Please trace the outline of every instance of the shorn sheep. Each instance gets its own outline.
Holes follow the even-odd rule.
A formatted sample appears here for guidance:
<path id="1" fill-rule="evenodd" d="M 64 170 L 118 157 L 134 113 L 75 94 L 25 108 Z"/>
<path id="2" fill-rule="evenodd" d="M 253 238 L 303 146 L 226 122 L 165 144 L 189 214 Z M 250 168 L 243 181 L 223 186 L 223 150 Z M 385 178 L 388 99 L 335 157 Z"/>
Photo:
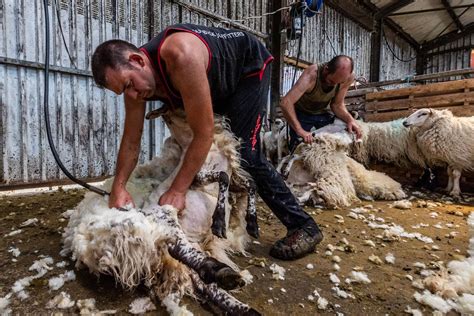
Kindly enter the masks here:
<path id="1" fill-rule="evenodd" d="M 347 132 L 341 131 L 342 126 L 334 125 L 315 131 L 312 145 L 301 143 L 296 149 L 293 155 L 294 159 L 290 161 L 284 173 L 287 174 L 287 181 L 293 188 L 302 203 L 310 201 L 316 204 L 322 204 L 334 208 L 342 206 L 348 206 L 360 198 L 369 199 L 398 200 L 406 197 L 399 183 L 382 173 L 368 170 L 362 165 L 348 156 L 347 152 L 352 141 L 351 137 Z"/>
<path id="2" fill-rule="evenodd" d="M 196 181 L 186 195 L 186 209 L 179 213 L 173 207 L 157 205 L 158 199 L 174 179 L 192 135 L 183 113 L 162 110 L 148 114 L 148 118 L 163 114 L 172 136 L 165 142 L 164 155 L 136 168 L 127 184 L 127 189 L 133 196 L 136 206 L 127 212 L 109 209 L 106 198 L 88 192 L 84 199 L 70 214 L 69 222 L 64 234 L 63 255 L 71 255 L 78 266 L 86 265 L 92 273 L 112 274 L 124 287 L 133 288 L 143 281 L 150 289 L 150 294 L 165 304 L 171 302 L 167 308 L 172 312 L 171 305 L 179 304 L 181 297 L 186 294 L 204 298 L 230 314 L 259 315 L 256 311 L 233 297 L 221 288 L 232 289 L 243 285 L 244 281 L 237 266 L 228 256 L 228 252 L 245 252 L 245 246 L 249 239 L 247 231 L 257 236 L 256 214 L 250 214 L 255 208 L 255 198 L 242 192 L 231 211 L 227 198 L 222 199 L 222 185 L 207 182 L 204 176 L 208 174 L 215 175 L 224 171 L 230 179 L 230 184 L 252 187 L 245 172 L 239 168 L 238 142 L 225 127 L 224 121 L 216 119 L 214 142 L 206 161 Z M 224 210 L 224 220 L 215 228 L 216 214 Z M 103 188 L 110 189 L 112 181 L 108 180 Z"/>
<path id="3" fill-rule="evenodd" d="M 462 170 L 470 171 L 474 170 L 474 117 L 455 117 L 450 110 L 437 110 L 425 108 L 416 111 L 403 121 L 404 126 L 415 130 L 416 134 L 416 143 L 430 164 L 438 165 L 442 164 L 447 165 L 449 178 L 446 190 L 452 197 L 459 197 L 461 192 L 459 183 Z"/>

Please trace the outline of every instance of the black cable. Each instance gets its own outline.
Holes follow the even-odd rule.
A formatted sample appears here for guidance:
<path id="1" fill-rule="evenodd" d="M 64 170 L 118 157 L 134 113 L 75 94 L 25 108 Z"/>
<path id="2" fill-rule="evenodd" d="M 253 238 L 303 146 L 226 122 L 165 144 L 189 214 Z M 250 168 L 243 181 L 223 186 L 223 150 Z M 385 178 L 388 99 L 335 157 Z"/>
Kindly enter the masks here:
<path id="1" fill-rule="evenodd" d="M 409 59 L 405 60 L 398 57 L 390 46 L 387 39 L 384 29 L 383 25 L 381 28 L 382 30 L 382 34 L 386 45 L 393 56 L 396 59 L 402 62 L 410 62 L 416 59 L 416 56 L 412 57 Z"/>
<path id="2" fill-rule="evenodd" d="M 297 69 L 298 64 L 301 51 L 302 37 L 303 39 L 304 31 L 304 12 L 301 12 L 300 18 L 301 20 L 301 34 L 300 34 L 298 46 L 296 59 L 295 70 L 293 76 L 292 83 L 292 87 L 294 86 L 296 77 Z"/>
<path id="3" fill-rule="evenodd" d="M 45 126 L 47 134 L 48 141 L 54 158 L 56 162 L 60 168 L 69 179 L 86 188 L 91 191 L 104 196 L 111 194 L 99 188 L 90 185 L 85 182 L 74 177 L 65 167 L 62 163 L 56 150 L 53 141 L 50 126 L 48 103 L 49 95 L 49 57 L 50 47 L 49 43 L 50 39 L 49 33 L 50 33 L 49 23 L 48 0 L 43 0 L 44 9 L 45 17 L 45 65 L 44 88 L 44 110 Z"/>
<path id="4" fill-rule="evenodd" d="M 298 64 L 301 51 L 302 37 L 303 39 L 304 31 L 304 10 L 303 10 L 300 15 L 301 23 L 301 32 L 298 45 L 296 60 L 296 63 L 294 67 L 294 72 L 292 82 L 292 87 L 294 86 L 296 77 L 297 69 Z M 290 128 L 287 122 L 287 129 L 286 133 L 287 139 L 287 143 L 288 149 L 290 146 Z"/>
<path id="5" fill-rule="evenodd" d="M 69 51 L 68 46 L 66 42 L 62 26 L 60 15 L 60 9 L 56 1 L 57 0 L 54 0 L 54 4 L 57 18 L 60 31 L 65 48 L 71 63 L 74 67 L 75 68 L 77 69 L 77 67 L 74 62 L 72 57 Z"/>

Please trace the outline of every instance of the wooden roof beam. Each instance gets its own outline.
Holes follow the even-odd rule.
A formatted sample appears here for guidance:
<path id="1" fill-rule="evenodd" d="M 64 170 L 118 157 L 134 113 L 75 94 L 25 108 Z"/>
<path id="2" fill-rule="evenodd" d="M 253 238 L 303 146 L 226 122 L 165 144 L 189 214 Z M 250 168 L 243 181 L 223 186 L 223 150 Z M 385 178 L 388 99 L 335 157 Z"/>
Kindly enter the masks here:
<path id="1" fill-rule="evenodd" d="M 325 4 L 344 16 L 350 19 L 361 26 L 365 29 L 369 31 L 373 31 L 374 27 L 372 16 L 367 14 L 361 7 L 351 1 L 343 0 L 326 0 Z"/>
<path id="2" fill-rule="evenodd" d="M 413 37 L 403 30 L 400 26 L 387 16 L 384 19 L 384 24 L 388 26 L 392 31 L 398 35 L 407 42 L 418 52 L 420 45 Z M 373 14 L 373 18 L 381 10 L 376 6 L 368 0 L 357 0 L 358 3 L 364 7 L 371 13 Z M 383 14 L 387 15 L 394 11 L 390 11 L 395 8 L 394 3 L 384 7 L 386 13 L 379 14 L 379 16 L 383 16 Z M 400 1 L 399 4 L 397 0 L 396 6 L 401 6 L 394 10 L 399 10 L 402 6 L 401 5 L 405 6 L 414 1 L 415 0 L 409 0 L 407 1 Z"/>
<path id="3" fill-rule="evenodd" d="M 464 26 L 463 25 L 460 21 L 458 17 L 449 3 L 448 0 L 441 0 L 442 3 L 444 7 L 445 7 L 451 18 L 456 25 L 459 31 L 463 31 L 464 30 Z"/>
<path id="4" fill-rule="evenodd" d="M 391 13 L 395 12 L 411 3 L 412 3 L 416 0 L 401 0 L 399 1 L 394 1 L 391 3 L 381 8 L 376 12 L 374 17 L 377 19 L 385 17 Z"/>
<path id="5" fill-rule="evenodd" d="M 425 52 L 429 51 L 446 44 L 450 43 L 459 39 L 467 35 L 474 33 L 474 22 L 472 22 L 464 26 L 464 30 L 460 32 L 457 30 L 451 32 L 436 38 L 423 44 L 422 45 L 421 49 Z"/>
<path id="6" fill-rule="evenodd" d="M 440 11 L 444 11 L 447 9 L 443 7 L 441 8 L 442 7 L 438 8 L 435 8 L 418 10 L 410 11 L 398 12 L 389 14 L 390 17 L 397 16 L 406 15 L 417 14 L 433 12 Z M 452 6 L 450 7 L 454 10 L 455 9 L 467 8 L 472 6 L 472 4 L 468 4 L 470 5 L 466 5 Z"/>

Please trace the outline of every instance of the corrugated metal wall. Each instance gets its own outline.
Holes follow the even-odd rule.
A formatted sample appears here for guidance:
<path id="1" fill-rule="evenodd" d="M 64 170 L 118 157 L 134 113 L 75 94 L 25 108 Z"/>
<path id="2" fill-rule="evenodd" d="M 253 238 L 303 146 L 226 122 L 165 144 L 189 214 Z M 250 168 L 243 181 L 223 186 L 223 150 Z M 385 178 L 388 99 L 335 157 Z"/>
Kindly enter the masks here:
<path id="1" fill-rule="evenodd" d="M 76 176 L 82 178 L 93 178 L 113 173 L 117 151 L 120 139 L 124 113 L 121 99 L 95 86 L 89 71 L 91 53 L 100 42 L 112 38 L 122 38 L 141 45 L 148 37 L 143 19 L 147 9 L 141 1 L 132 0 L 115 2 L 103 0 L 50 0 L 49 12 L 51 28 L 50 37 L 51 53 L 49 62 L 58 69 L 50 73 L 49 107 L 52 131 L 56 147 L 65 166 Z M 0 77 L 4 83 L 2 113 L 3 166 L 0 183 L 6 184 L 42 182 L 65 178 L 56 165 L 50 151 L 46 136 L 43 114 L 43 73 L 45 33 L 42 1 L 24 0 L 1 0 L 2 12 L 0 21 L 1 25 L 0 55 L 2 59 L 0 66 Z M 145 132 L 141 158 L 148 156 L 150 149 L 150 135 Z M 61 32 L 61 28 L 72 59 L 68 56 Z"/>
<path id="2" fill-rule="evenodd" d="M 412 76 L 416 74 L 416 51 L 405 41 L 398 36 L 397 36 L 386 26 L 384 26 L 384 31 L 385 35 L 382 39 L 381 48 L 382 46 L 380 69 L 380 75 L 379 80 L 381 81 L 397 79 Z"/>
<path id="3" fill-rule="evenodd" d="M 314 63 L 320 63 L 327 62 L 336 55 L 343 54 L 350 56 L 354 59 L 354 72 L 357 78 L 369 78 L 370 68 L 370 33 L 358 24 L 343 16 L 328 6 L 324 6 L 322 12 L 310 18 L 305 18 L 305 24 L 301 46 L 300 59 Z M 286 64 L 283 71 L 282 94 L 286 94 L 293 84 L 294 67 Z M 292 40 L 287 43 L 287 54 L 292 57 L 297 57 L 299 40 Z M 297 70 L 296 81 L 302 72 Z"/>
<path id="4" fill-rule="evenodd" d="M 428 52 L 424 72 L 427 73 L 434 73 L 451 70 L 461 69 L 470 67 L 470 58 L 471 50 L 474 49 L 474 34 L 470 34 L 458 40 Z M 452 77 L 451 80 L 460 79 L 464 79 L 458 75 L 457 77 Z M 447 80 L 443 78 L 439 80 Z"/>
<path id="5" fill-rule="evenodd" d="M 152 18 L 155 34 L 168 25 L 181 22 L 190 22 L 211 25 L 209 18 L 177 3 L 166 0 L 160 1 L 120 0 L 49 0 L 49 9 L 51 28 L 51 50 L 50 63 L 55 67 L 50 74 L 49 105 L 52 131 L 59 154 L 65 166 L 78 178 L 92 178 L 113 174 L 123 125 L 124 113 L 122 98 L 96 87 L 90 74 L 90 58 L 96 46 L 107 39 L 118 38 L 127 40 L 137 45 L 142 45 L 148 40 L 150 27 L 149 22 Z M 0 84 L 4 84 L 0 91 L 0 139 L 1 143 L 0 186 L 46 182 L 65 178 L 54 161 L 47 142 L 43 116 L 43 72 L 45 35 L 42 0 L 0 0 Z M 268 11 L 266 0 L 246 1 L 193 0 L 185 2 L 226 18 L 237 20 L 245 17 L 261 15 Z M 166 132 L 161 121 L 146 124 L 142 144 L 141 161 L 159 153 Z M 245 25 L 262 33 L 267 33 L 267 18 L 240 21 Z M 60 25 L 73 60 L 70 61 L 62 39 Z M 153 15 L 149 8 L 148 4 L 153 4 Z M 152 103 L 149 108 L 160 106 Z M 58 13 L 54 10 L 57 1 Z M 214 19 L 212 24 L 219 25 Z"/>
<path id="6" fill-rule="evenodd" d="M 343 54 L 347 55 L 353 58 L 355 63 L 354 72 L 357 77 L 363 77 L 368 78 L 370 69 L 370 33 L 359 25 L 351 20 L 343 16 L 328 6 L 324 6 L 321 13 L 313 17 L 304 19 L 306 21 L 303 33 L 303 40 L 301 46 L 300 58 L 313 63 L 318 63 L 327 62 L 336 55 Z M 297 57 L 298 40 L 293 40 L 287 44 L 289 55 L 293 57 Z"/>
<path id="7" fill-rule="evenodd" d="M 91 178 L 113 174 L 124 118 L 122 98 L 95 87 L 89 70 L 92 51 L 99 43 L 112 38 L 127 39 L 138 46 L 148 41 L 150 29 L 157 33 L 172 23 L 189 22 L 207 25 L 230 26 L 221 19 L 235 20 L 259 34 L 267 34 L 269 17 L 243 19 L 247 17 L 260 16 L 269 11 L 269 1 L 207 0 L 175 1 L 105 0 L 49 0 L 49 9 L 51 24 L 51 63 L 54 67 L 50 77 L 50 99 L 49 106 L 55 143 L 66 167 L 79 178 Z M 44 45 L 45 38 L 42 0 L 0 0 L 0 151 L 2 155 L 0 165 L 0 186 L 51 181 L 65 178 L 54 162 L 47 141 L 42 113 Z M 300 56 L 304 60 L 316 63 L 327 61 L 337 54 L 346 54 L 354 58 L 356 76 L 368 79 L 370 68 L 370 32 L 326 5 L 321 14 L 307 19 Z M 405 42 L 385 28 L 388 44 L 395 53 L 391 52 L 383 39 L 380 79 L 384 80 L 407 77 L 415 73 L 415 61 L 403 62 L 396 58 L 406 60 L 415 55 L 413 49 Z M 467 51 L 474 41 L 470 36 L 429 53 L 427 73 L 466 67 L 469 63 Z M 159 120 L 146 125 L 142 146 L 141 159 L 147 159 L 159 152 L 167 131 Z M 282 94 L 286 93 L 291 87 L 294 70 L 292 66 L 285 65 L 283 71 Z M 287 55 L 297 57 L 298 40 L 287 42 Z M 62 38 L 60 24 L 73 61 L 70 61 Z M 160 106 L 155 103 L 150 108 Z M 209 13 L 199 12 L 198 8 Z"/>
<path id="8" fill-rule="evenodd" d="M 306 18 L 306 21 L 301 48 L 300 58 L 306 61 L 314 63 L 326 62 L 336 55 L 344 54 L 354 58 L 354 73 L 356 78 L 369 80 L 370 75 L 371 33 L 358 24 L 325 5 L 320 14 L 310 18 Z M 403 62 L 397 59 L 408 60 L 415 56 L 415 52 L 409 44 L 391 31 L 388 27 L 384 27 L 388 42 L 382 39 L 382 46 L 380 76 L 380 80 L 403 78 L 415 74 L 416 63 L 414 59 L 409 62 Z M 283 91 L 285 94 L 291 86 L 293 75 L 293 66 L 285 65 Z M 289 55 L 293 57 L 297 57 L 298 39 L 287 43 Z M 396 55 L 392 54 L 388 47 L 387 42 Z"/>

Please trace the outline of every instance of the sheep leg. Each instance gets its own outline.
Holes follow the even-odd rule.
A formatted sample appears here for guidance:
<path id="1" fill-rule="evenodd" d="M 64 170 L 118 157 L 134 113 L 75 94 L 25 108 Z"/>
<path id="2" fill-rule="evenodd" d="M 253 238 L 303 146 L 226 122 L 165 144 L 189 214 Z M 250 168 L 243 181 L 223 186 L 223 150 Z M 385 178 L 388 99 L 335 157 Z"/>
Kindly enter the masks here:
<path id="1" fill-rule="evenodd" d="M 239 315 L 254 316 L 261 315 L 260 313 L 246 304 L 241 302 L 225 291 L 219 288 L 214 284 L 205 284 L 195 273 L 191 273 L 191 277 L 196 291 L 200 297 L 206 301 L 211 302 L 224 311 L 225 315 Z"/>
<path id="2" fill-rule="evenodd" d="M 279 136 L 280 133 L 278 133 L 277 144 L 277 164 L 279 164 L 283 157 L 282 156 L 283 145 L 282 143 L 283 141 Z"/>
<path id="3" fill-rule="evenodd" d="M 253 180 L 247 179 L 244 184 L 248 192 L 247 197 L 247 207 L 245 219 L 246 221 L 246 230 L 249 235 L 257 239 L 259 238 L 259 230 L 257 218 L 256 205 L 256 186 Z"/>
<path id="4" fill-rule="evenodd" d="M 453 170 L 450 165 L 449 167 L 448 165 L 447 169 L 448 177 L 448 183 L 446 188 L 446 192 L 450 193 L 452 191 L 453 187 Z"/>
<path id="5" fill-rule="evenodd" d="M 284 177 L 286 178 L 291 170 L 291 168 L 295 161 L 296 161 L 301 159 L 301 156 L 296 154 L 295 154 L 288 163 L 283 174 Z"/>
<path id="6" fill-rule="evenodd" d="M 282 172 L 283 166 L 290 160 L 292 156 L 290 155 L 283 157 L 282 159 L 279 163 L 276 170 L 277 170 L 277 172 L 281 174 Z"/>
<path id="7" fill-rule="evenodd" d="M 245 282 L 241 278 L 240 274 L 227 265 L 218 261 L 214 258 L 208 256 L 201 251 L 195 248 L 188 240 L 177 220 L 176 214 L 172 214 L 173 207 L 162 207 L 155 205 L 141 211 L 146 215 L 151 215 L 153 219 L 157 224 L 167 228 L 170 239 L 167 244 L 169 254 L 175 259 L 197 272 L 205 283 L 211 283 L 215 282 L 219 286 L 226 289 L 233 289 L 237 287 L 243 286 Z"/>
<path id="8" fill-rule="evenodd" d="M 200 171 L 196 176 L 194 182 L 203 185 L 214 182 L 218 182 L 218 193 L 217 204 L 212 217 L 212 224 L 211 229 L 214 235 L 221 238 L 226 238 L 225 202 L 226 202 L 227 193 L 230 181 L 228 175 L 223 171 Z"/>
<path id="9" fill-rule="evenodd" d="M 453 189 L 450 191 L 450 195 L 458 199 L 460 198 L 460 194 L 461 192 L 460 187 L 460 183 L 461 171 L 458 169 L 452 168 L 453 182 Z"/>

